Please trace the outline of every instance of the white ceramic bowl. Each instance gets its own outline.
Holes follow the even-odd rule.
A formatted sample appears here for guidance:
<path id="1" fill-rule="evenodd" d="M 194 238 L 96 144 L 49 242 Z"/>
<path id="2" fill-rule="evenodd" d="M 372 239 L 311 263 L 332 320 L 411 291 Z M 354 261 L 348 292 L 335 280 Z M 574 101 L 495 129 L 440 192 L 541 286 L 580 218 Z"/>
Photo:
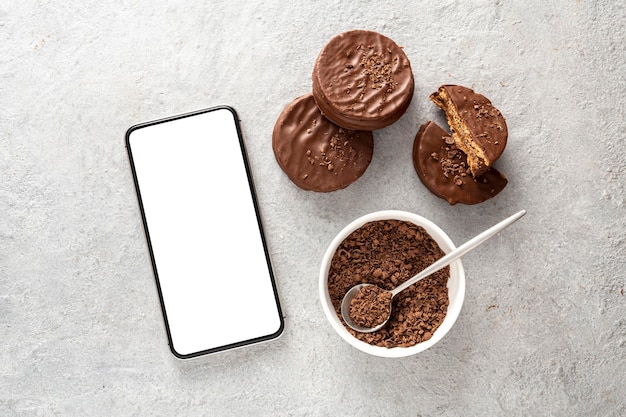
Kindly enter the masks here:
<path id="1" fill-rule="evenodd" d="M 359 340 L 350 334 L 339 319 L 332 304 L 328 291 L 328 275 L 332 259 L 338 247 L 347 236 L 360 227 L 369 222 L 373 221 L 394 219 L 411 222 L 425 229 L 446 254 L 455 248 L 453 243 L 443 230 L 430 221 L 416 214 L 403 211 L 386 210 L 368 214 L 357 219 L 348 225 L 334 238 L 323 257 L 319 279 L 319 289 L 322 306 L 325 314 L 333 329 L 347 342 L 354 347 L 366 353 L 382 357 L 405 357 L 421 352 L 437 343 L 450 330 L 460 313 L 464 298 L 465 290 L 465 276 L 463 267 L 460 259 L 450 264 L 450 276 L 448 283 L 449 304 L 444 321 L 429 340 L 422 342 L 410 347 L 403 347 L 389 348 L 374 346 Z"/>

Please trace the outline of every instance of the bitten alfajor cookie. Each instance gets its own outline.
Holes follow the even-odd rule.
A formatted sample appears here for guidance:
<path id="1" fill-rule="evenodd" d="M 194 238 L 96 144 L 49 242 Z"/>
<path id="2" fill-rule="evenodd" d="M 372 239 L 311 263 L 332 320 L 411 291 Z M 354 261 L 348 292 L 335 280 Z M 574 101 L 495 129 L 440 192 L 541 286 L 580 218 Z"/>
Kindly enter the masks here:
<path id="1" fill-rule="evenodd" d="M 313 85 L 312 90 L 315 101 L 325 116 L 338 125 L 348 129 L 361 130 L 374 130 L 383 128 L 398 120 L 406 111 L 412 99 L 414 88 L 414 80 L 410 63 L 402 48 L 392 40 L 376 32 L 361 30 L 354 30 L 334 36 L 324 47 L 316 60 L 312 77 Z"/>
<path id="2" fill-rule="evenodd" d="M 414 142 L 413 149 L 413 163 L 419 178 L 432 193 L 445 200 L 452 205 L 459 203 L 471 205 L 480 203 L 494 197 L 507 185 L 508 181 L 502 174 L 492 167 L 478 177 L 472 176 L 465 153 L 458 149 L 451 135 L 435 123 L 431 121 L 421 126 Z"/>
<path id="3" fill-rule="evenodd" d="M 323 192 L 327 192 L 345 188 L 362 176 L 371 161 L 373 153 L 373 133 L 368 131 L 355 131 L 340 127 L 323 117 L 311 94 L 307 94 L 296 99 L 285 108 L 279 116 L 274 127 L 272 137 L 272 146 L 277 162 L 293 183 L 302 189 Z"/>
<path id="4" fill-rule="evenodd" d="M 505 120 L 499 110 L 493 106 L 489 99 L 482 95 L 475 93 L 472 89 L 457 85 L 442 85 L 438 90 L 430 96 L 431 100 L 446 113 L 454 142 L 467 156 L 470 169 L 473 176 L 479 176 L 487 171 L 494 161 L 498 159 L 506 146 L 508 133 Z"/>

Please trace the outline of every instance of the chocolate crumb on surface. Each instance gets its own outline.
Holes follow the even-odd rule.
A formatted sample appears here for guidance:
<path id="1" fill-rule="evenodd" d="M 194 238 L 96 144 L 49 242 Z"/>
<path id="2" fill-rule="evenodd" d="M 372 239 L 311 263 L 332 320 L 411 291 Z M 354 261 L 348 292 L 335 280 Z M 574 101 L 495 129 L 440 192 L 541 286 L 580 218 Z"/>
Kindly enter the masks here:
<path id="1" fill-rule="evenodd" d="M 339 319 L 343 322 L 340 311 L 342 299 L 347 291 L 356 284 L 371 283 L 387 290 L 392 289 L 409 279 L 445 254 L 425 229 L 410 222 L 398 220 L 382 220 L 367 223 L 352 233 L 339 245 L 331 262 L 328 279 L 329 294 Z M 371 333 L 360 333 L 346 327 L 354 337 L 372 345 L 390 348 L 397 347 L 409 347 L 429 339 L 444 320 L 449 302 L 447 284 L 450 274 L 448 266 L 422 280 L 403 291 L 394 298 L 394 304 L 388 324 L 378 331 Z"/>

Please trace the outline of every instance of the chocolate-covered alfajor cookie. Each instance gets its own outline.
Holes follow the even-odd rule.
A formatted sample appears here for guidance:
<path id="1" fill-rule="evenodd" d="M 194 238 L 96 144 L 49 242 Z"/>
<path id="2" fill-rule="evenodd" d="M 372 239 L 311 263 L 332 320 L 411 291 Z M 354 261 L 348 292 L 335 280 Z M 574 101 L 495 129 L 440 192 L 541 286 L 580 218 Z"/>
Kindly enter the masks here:
<path id="1" fill-rule="evenodd" d="M 317 104 L 325 116 L 338 125 L 348 129 L 361 130 L 375 130 L 385 127 L 398 120 L 406 111 L 412 99 L 414 88 L 414 79 L 409 60 L 403 50 L 392 40 L 376 32 L 361 30 L 354 30 L 334 36 L 324 47 L 316 60 L 312 77 L 312 91 Z"/>
<path id="2" fill-rule="evenodd" d="M 272 136 L 272 145 L 275 156 L 280 166 L 290 179 L 300 188 L 320 192 L 327 192 L 345 188 L 359 178 L 365 171 L 371 161 L 373 153 L 373 133 L 368 131 L 355 131 L 340 127 L 323 117 L 311 94 L 307 94 L 296 99 L 285 108 L 277 119 Z"/>
<path id="3" fill-rule="evenodd" d="M 445 200 L 452 205 L 459 203 L 471 205 L 480 203 L 494 197 L 506 186 L 508 181 L 502 174 L 492 167 L 478 177 L 472 176 L 465 153 L 458 148 L 450 134 L 435 123 L 431 121 L 421 126 L 414 142 L 413 149 L 413 162 L 419 178 L 432 193 Z"/>
<path id="4" fill-rule="evenodd" d="M 489 99 L 469 88 L 457 85 L 443 85 L 429 97 L 438 107 L 445 111 L 452 132 L 452 136 L 457 147 L 461 149 L 467 156 L 472 175 L 478 176 L 487 171 L 494 161 L 498 159 L 506 146 L 508 133 L 505 120 L 499 110 L 493 106 Z"/>

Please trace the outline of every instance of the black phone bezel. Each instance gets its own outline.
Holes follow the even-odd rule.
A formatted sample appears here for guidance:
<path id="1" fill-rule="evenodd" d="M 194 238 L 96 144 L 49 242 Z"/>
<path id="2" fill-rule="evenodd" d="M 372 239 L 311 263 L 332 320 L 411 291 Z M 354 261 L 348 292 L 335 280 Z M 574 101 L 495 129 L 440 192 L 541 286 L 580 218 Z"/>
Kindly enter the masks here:
<path id="1" fill-rule="evenodd" d="M 125 134 L 125 142 L 130 165 L 146 238 L 163 318 L 167 335 L 169 347 L 173 355 L 180 359 L 187 359 L 237 348 L 271 340 L 280 336 L 284 330 L 284 319 L 276 285 L 275 278 L 262 221 L 256 192 L 238 114 L 233 107 L 226 105 L 220 105 L 212 107 L 136 124 L 130 127 Z M 270 334 L 225 345 L 211 348 L 187 354 L 180 354 L 174 347 L 158 273 L 157 266 L 153 250 L 137 175 L 133 158 L 130 140 L 132 133 L 139 129 L 218 110 L 228 110 L 233 116 L 250 191 L 252 199 L 267 266 L 280 323 L 279 327 L 276 332 Z"/>

